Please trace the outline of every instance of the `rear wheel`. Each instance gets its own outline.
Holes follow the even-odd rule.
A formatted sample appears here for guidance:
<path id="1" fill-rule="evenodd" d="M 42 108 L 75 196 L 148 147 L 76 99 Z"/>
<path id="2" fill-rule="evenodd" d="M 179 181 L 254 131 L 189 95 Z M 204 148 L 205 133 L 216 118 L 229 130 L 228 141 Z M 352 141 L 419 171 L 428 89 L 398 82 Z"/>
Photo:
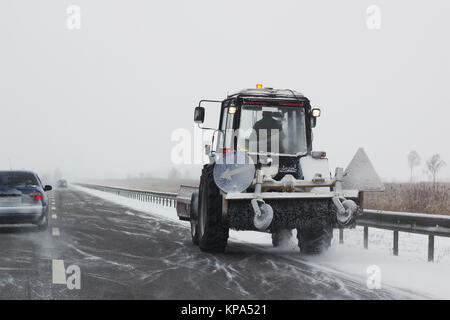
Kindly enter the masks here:
<path id="1" fill-rule="evenodd" d="M 48 226 L 48 218 L 46 214 L 45 214 L 38 223 L 37 225 L 40 230 L 46 230 Z"/>
<path id="2" fill-rule="evenodd" d="M 323 221 L 321 222 L 319 222 L 310 226 L 306 227 L 301 227 L 297 228 L 297 232 L 298 244 L 301 252 L 305 254 L 320 254 L 331 246 L 331 242 L 333 235 L 333 229 L 331 223 Z"/>
<path id="3" fill-rule="evenodd" d="M 198 222 L 198 199 L 199 195 L 198 192 L 194 192 L 191 196 L 190 216 L 191 230 L 191 235 L 192 241 L 194 245 L 199 245 L 199 241 Z"/>
<path id="4" fill-rule="evenodd" d="M 214 165 L 209 164 L 204 166 L 202 173 L 200 184 L 199 193 L 198 224 L 199 242 L 199 246 L 202 251 L 218 253 L 223 253 L 226 247 L 229 231 L 229 225 L 222 220 L 222 197 L 219 190 L 214 181 L 213 174 Z"/>

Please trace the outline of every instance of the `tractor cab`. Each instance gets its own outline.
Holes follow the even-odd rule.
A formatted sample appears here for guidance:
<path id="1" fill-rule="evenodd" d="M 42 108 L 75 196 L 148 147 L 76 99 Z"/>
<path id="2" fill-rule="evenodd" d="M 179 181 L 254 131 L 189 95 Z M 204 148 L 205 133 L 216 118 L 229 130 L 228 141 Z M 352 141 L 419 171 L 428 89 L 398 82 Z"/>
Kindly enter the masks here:
<path id="1" fill-rule="evenodd" d="M 245 152 L 252 156 L 256 163 L 272 163 L 272 172 L 271 177 L 278 180 L 289 173 L 299 180 L 303 177 L 299 165 L 299 158 L 312 153 L 312 129 L 316 124 L 317 118 L 320 114 L 320 109 L 312 109 L 309 100 L 301 94 L 292 90 L 283 90 L 260 87 L 256 89 L 246 89 L 230 95 L 221 103 L 221 112 L 219 125 L 215 137 L 216 143 L 212 151 L 220 155 L 228 152 L 237 151 Z M 198 123 L 203 123 L 205 109 L 201 106 L 202 100 L 195 111 L 194 121 Z"/>

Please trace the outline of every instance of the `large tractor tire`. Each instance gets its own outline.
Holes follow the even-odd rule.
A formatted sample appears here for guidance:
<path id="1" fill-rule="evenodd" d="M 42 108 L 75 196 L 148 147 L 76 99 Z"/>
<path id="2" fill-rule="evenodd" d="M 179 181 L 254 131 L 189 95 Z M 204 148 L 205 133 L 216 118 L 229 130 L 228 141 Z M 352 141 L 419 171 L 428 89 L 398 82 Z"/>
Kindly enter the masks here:
<path id="1" fill-rule="evenodd" d="M 222 197 L 219 190 L 214 181 L 213 174 L 214 165 L 209 164 L 204 166 L 201 178 L 199 192 L 198 228 L 199 236 L 199 246 L 202 251 L 217 253 L 223 253 L 226 247 L 229 233 L 229 225 L 222 220 Z"/>
<path id="2" fill-rule="evenodd" d="M 292 236 L 292 230 L 284 229 L 283 229 L 272 233 L 272 241 L 273 247 L 277 247 L 281 245 L 284 241 L 285 244 Z"/>
<path id="3" fill-rule="evenodd" d="M 198 192 L 194 192 L 191 196 L 190 217 L 191 231 L 191 235 L 192 241 L 194 245 L 199 245 L 199 241 L 198 220 L 198 202 L 199 194 Z"/>
<path id="4" fill-rule="evenodd" d="M 331 241 L 333 237 L 333 229 L 331 224 L 326 222 L 316 224 L 315 226 L 301 227 L 297 228 L 297 233 L 298 245 L 300 249 L 301 253 L 308 254 L 320 254 L 331 246 Z"/>

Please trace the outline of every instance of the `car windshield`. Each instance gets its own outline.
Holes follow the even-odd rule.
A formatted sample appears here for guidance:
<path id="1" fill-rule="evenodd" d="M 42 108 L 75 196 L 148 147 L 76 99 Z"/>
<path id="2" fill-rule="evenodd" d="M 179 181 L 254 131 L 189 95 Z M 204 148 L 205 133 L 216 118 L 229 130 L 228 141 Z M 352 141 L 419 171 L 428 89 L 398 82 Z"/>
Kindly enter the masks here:
<path id="1" fill-rule="evenodd" d="M 265 106 L 253 105 L 244 105 L 241 112 L 239 137 L 238 142 L 238 149 L 242 151 L 292 155 L 305 154 L 307 151 L 304 107 Z"/>
<path id="2" fill-rule="evenodd" d="M 0 187 L 3 186 L 12 187 L 23 186 L 34 185 L 38 185 L 36 178 L 33 174 L 22 172 L 0 172 Z"/>

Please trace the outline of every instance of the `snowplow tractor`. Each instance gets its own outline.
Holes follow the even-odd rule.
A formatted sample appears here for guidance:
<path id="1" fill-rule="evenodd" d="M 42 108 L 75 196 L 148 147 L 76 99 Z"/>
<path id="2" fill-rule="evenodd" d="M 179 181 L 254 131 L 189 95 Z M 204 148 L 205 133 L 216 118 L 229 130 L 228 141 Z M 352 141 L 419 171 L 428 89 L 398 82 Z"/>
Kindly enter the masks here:
<path id="1" fill-rule="evenodd" d="M 290 90 L 262 88 L 244 90 L 228 96 L 224 101 L 202 100 L 195 109 L 194 120 L 203 130 L 202 124 L 205 116 L 204 102 L 220 102 L 221 112 L 215 143 L 207 146 L 209 161 L 203 168 L 199 186 L 181 186 L 177 198 L 177 212 L 180 219 L 191 222 L 192 242 L 206 252 L 225 252 L 229 229 L 258 231 L 271 233 L 275 247 L 281 238 L 296 228 L 300 252 L 307 254 L 318 254 L 331 245 L 334 228 L 354 228 L 357 215 L 362 214 L 364 191 L 384 191 L 384 187 L 364 150 L 360 148 L 346 169 L 337 167 L 333 175 L 330 171 L 326 152 L 312 150 L 312 131 L 320 114 L 320 109 L 312 108 L 308 99 L 300 93 Z"/>

